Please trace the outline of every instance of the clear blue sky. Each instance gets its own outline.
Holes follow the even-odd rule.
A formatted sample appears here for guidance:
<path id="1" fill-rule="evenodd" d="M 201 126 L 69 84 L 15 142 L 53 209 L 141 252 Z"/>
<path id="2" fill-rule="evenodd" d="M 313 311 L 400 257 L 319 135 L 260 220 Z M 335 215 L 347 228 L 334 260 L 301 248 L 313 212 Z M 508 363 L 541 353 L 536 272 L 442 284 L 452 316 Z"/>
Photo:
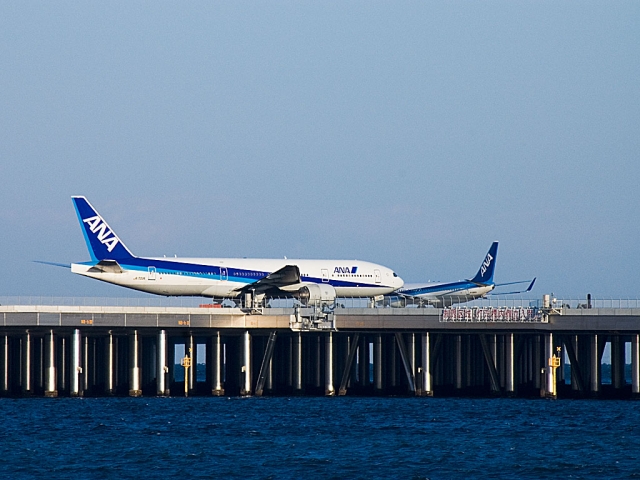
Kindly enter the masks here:
<path id="1" fill-rule="evenodd" d="M 126 290 L 74 275 L 63 269 L 31 263 L 35 260 L 70 262 L 90 259 L 69 196 L 86 195 L 136 255 L 283 257 L 365 259 L 392 267 L 407 281 L 456 280 L 474 275 L 492 240 L 500 240 L 496 281 L 538 278 L 535 294 L 639 297 L 640 181 L 640 2 L 271 2 L 0 2 L 0 16 L 0 295 L 129 296 Z"/>

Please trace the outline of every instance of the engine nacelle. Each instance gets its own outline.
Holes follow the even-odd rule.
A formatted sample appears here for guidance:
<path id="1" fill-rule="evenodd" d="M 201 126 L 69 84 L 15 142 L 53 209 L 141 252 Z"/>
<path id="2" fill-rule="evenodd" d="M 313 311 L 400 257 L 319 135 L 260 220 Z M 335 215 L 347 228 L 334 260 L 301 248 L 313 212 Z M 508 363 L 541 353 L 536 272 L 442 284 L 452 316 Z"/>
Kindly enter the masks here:
<path id="1" fill-rule="evenodd" d="M 330 304 L 334 303 L 336 296 L 336 292 L 334 287 L 328 284 L 324 284 L 309 283 L 300 288 L 297 292 L 295 296 L 300 300 L 303 305 L 312 305 L 317 303 L 324 304 Z"/>

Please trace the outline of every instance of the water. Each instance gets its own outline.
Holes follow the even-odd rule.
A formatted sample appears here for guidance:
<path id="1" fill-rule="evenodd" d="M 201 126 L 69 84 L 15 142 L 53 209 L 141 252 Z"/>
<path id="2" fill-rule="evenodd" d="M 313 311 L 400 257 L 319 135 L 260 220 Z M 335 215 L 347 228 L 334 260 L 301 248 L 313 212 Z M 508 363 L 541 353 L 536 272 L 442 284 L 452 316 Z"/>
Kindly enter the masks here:
<path id="1" fill-rule="evenodd" d="M 640 403 L 628 401 L 417 398 L 198 398 L 120 398 L 0 399 L 0 469 L 4 478 L 92 478 L 209 477 L 300 478 L 305 477 L 350 478 L 539 478 L 543 477 L 582 478 L 619 478 L 640 477 Z"/>

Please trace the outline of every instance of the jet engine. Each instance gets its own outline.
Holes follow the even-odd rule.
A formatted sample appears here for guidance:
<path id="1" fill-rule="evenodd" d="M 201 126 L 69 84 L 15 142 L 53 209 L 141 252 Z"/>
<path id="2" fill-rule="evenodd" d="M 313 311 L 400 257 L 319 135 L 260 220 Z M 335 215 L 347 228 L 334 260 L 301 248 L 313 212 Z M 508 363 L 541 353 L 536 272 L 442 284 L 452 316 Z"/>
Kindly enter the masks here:
<path id="1" fill-rule="evenodd" d="M 313 305 L 318 303 L 323 304 L 333 304 L 336 297 L 336 292 L 334 287 L 328 284 L 323 284 L 309 283 L 300 288 L 295 295 L 303 305 Z"/>

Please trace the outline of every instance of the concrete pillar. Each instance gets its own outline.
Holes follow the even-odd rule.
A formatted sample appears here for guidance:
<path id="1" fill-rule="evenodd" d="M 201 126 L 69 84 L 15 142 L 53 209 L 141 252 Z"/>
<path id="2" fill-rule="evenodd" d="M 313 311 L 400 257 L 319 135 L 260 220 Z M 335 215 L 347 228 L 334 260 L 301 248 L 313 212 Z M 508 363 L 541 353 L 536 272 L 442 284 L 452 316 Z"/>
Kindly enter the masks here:
<path id="1" fill-rule="evenodd" d="M 241 369 L 241 388 L 240 395 L 244 396 L 248 396 L 252 394 L 251 375 L 251 336 L 249 331 L 245 331 L 242 336 L 242 346 Z"/>
<path id="2" fill-rule="evenodd" d="M 191 366 L 188 370 L 188 380 L 186 377 L 185 381 L 188 381 L 188 393 L 190 396 L 194 394 L 196 390 L 197 374 L 197 345 L 194 338 L 192 334 L 190 334 L 187 340 L 185 347 L 185 355 L 190 357 L 191 362 Z"/>
<path id="3" fill-rule="evenodd" d="M 576 362 L 579 363 L 579 339 L 578 335 L 572 335 L 570 339 L 576 359 Z M 576 391 L 580 390 L 578 384 L 572 373 L 571 378 L 571 386 L 572 390 Z M 572 364 L 571 366 L 572 370 L 574 367 Z"/>
<path id="4" fill-rule="evenodd" d="M 454 339 L 455 343 L 455 388 L 460 391 L 463 387 L 463 376 L 462 367 L 463 363 L 462 340 L 462 335 L 455 335 Z"/>
<path id="5" fill-rule="evenodd" d="M 593 395 L 599 394 L 601 387 L 601 368 L 600 347 L 601 337 L 597 334 L 591 335 L 591 375 L 590 390 Z"/>
<path id="6" fill-rule="evenodd" d="M 515 358 L 514 333 L 508 333 L 504 335 L 505 355 L 505 390 L 508 395 L 515 395 Z"/>
<path id="7" fill-rule="evenodd" d="M 541 354 L 540 335 L 535 335 L 533 339 L 534 343 L 533 354 L 534 383 L 534 388 L 539 391 L 541 387 Z"/>
<path id="8" fill-rule="evenodd" d="M 89 360 L 89 337 L 85 335 L 82 339 L 82 374 L 82 390 L 86 393 L 89 389 L 89 379 L 90 375 Z"/>
<path id="9" fill-rule="evenodd" d="M 32 345 L 33 367 L 34 382 L 32 385 L 34 392 L 45 391 L 45 367 L 44 362 L 45 358 L 44 347 L 44 337 L 37 337 Z"/>
<path id="10" fill-rule="evenodd" d="M 75 329 L 72 334 L 71 340 L 70 369 L 70 396 L 83 396 L 82 383 L 82 371 L 81 356 L 82 346 L 82 336 L 79 329 Z"/>
<path id="11" fill-rule="evenodd" d="M 383 387 L 383 377 L 382 372 L 383 368 L 382 361 L 382 335 L 378 333 L 374 338 L 373 358 L 374 366 L 374 391 L 377 393 L 382 393 Z"/>
<path id="12" fill-rule="evenodd" d="M 335 396 L 335 391 L 333 374 L 334 370 L 333 361 L 333 333 L 329 331 L 325 339 L 325 396 Z"/>
<path id="13" fill-rule="evenodd" d="M 361 335 L 359 349 L 358 347 L 359 375 L 359 382 L 361 387 L 367 387 L 369 384 L 369 346 L 368 339 L 365 335 Z"/>
<path id="14" fill-rule="evenodd" d="M 0 393 L 3 395 L 8 395 L 10 387 L 9 382 L 10 377 L 9 376 L 9 336 L 5 334 L 2 337 L 1 344 L 2 342 L 2 372 L 0 382 Z"/>
<path id="15" fill-rule="evenodd" d="M 640 334 L 632 334 L 631 337 L 631 366 L 632 388 L 632 396 L 635 398 L 640 398 Z"/>
<path id="16" fill-rule="evenodd" d="M 142 395 L 140 383 L 141 383 L 140 360 L 140 341 L 138 331 L 134 330 L 129 336 L 129 365 L 130 369 L 129 378 L 129 396 L 138 397 Z"/>
<path id="17" fill-rule="evenodd" d="M 421 335 L 421 351 L 422 349 L 421 374 L 422 396 L 433 396 L 432 381 L 432 373 L 430 367 L 430 333 L 426 332 Z"/>
<path id="18" fill-rule="evenodd" d="M 211 354 L 210 358 L 211 366 L 212 395 L 217 396 L 223 396 L 224 394 L 222 370 L 222 359 L 221 336 L 219 330 L 213 336 L 211 342 Z"/>
<path id="19" fill-rule="evenodd" d="M 292 385 L 294 393 L 298 393 L 302 392 L 302 337 L 300 332 L 293 333 L 292 342 L 293 342 L 292 347 L 293 351 L 292 355 L 293 365 L 293 385 Z"/>
<path id="20" fill-rule="evenodd" d="M 25 395 L 30 395 L 33 389 L 31 371 L 32 371 L 31 342 L 31 336 L 29 331 L 22 336 L 22 379 L 22 393 Z"/>
<path id="21" fill-rule="evenodd" d="M 416 337 L 414 332 L 407 334 L 407 343 L 406 341 L 407 354 L 411 373 L 415 380 L 416 372 Z"/>
<path id="22" fill-rule="evenodd" d="M 167 353 L 167 337 L 166 330 L 159 330 L 157 338 L 157 345 L 156 352 L 157 356 L 156 369 L 156 374 L 157 396 L 163 396 L 168 395 L 168 390 L 167 380 L 168 376 Z"/>
<path id="23" fill-rule="evenodd" d="M 44 395 L 47 397 L 58 397 L 56 371 L 56 344 L 53 330 L 50 330 L 46 337 L 45 350 L 45 374 L 46 378 Z"/>
<path id="24" fill-rule="evenodd" d="M 613 388 L 617 390 L 621 389 L 625 385 L 624 364 L 624 343 L 619 335 L 613 335 L 611 338 L 611 380 Z"/>
<path id="25" fill-rule="evenodd" d="M 396 388 L 398 384 L 397 373 L 397 344 L 394 335 L 389 336 L 387 362 L 388 367 L 387 384 L 387 388 L 391 387 L 392 391 Z"/>
<path id="26" fill-rule="evenodd" d="M 322 340 L 320 334 L 316 334 L 313 338 L 313 344 L 315 348 L 314 358 L 315 362 L 314 377 L 314 386 L 318 392 L 322 387 L 322 353 L 321 355 L 322 347 Z"/>
<path id="27" fill-rule="evenodd" d="M 113 334 L 109 331 L 108 337 L 105 338 L 105 395 L 115 395 L 115 347 Z"/>

